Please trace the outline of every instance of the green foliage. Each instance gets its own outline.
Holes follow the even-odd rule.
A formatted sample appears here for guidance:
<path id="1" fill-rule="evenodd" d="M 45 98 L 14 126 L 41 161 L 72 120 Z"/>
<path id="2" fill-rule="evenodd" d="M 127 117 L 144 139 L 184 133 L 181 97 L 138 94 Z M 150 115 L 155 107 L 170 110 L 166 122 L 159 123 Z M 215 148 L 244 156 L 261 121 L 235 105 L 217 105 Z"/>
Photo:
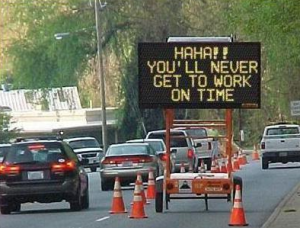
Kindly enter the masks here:
<path id="1" fill-rule="evenodd" d="M 9 128 L 11 117 L 9 114 L 4 113 L 0 112 L 0 143 L 9 143 L 11 139 L 15 138 L 17 131 L 15 130 L 10 130 Z"/>
<path id="2" fill-rule="evenodd" d="M 164 119 L 162 110 L 139 110 L 138 105 L 138 80 L 137 47 L 138 42 L 148 41 L 152 42 L 163 41 L 169 36 L 226 36 L 232 34 L 237 36 L 238 41 L 259 41 L 262 45 L 262 92 L 261 96 L 262 106 L 260 110 L 242 110 L 242 124 L 248 145 L 255 144 L 266 122 L 278 120 L 279 116 L 290 119 L 290 101 L 299 99 L 300 93 L 299 87 L 300 45 L 299 39 L 300 33 L 300 4 L 296 1 L 274 0 L 226 0 L 222 1 L 214 0 L 183 1 L 179 0 L 129 0 L 125 2 L 121 0 L 108 1 L 107 7 L 101 12 L 101 28 L 103 32 L 103 38 L 102 42 L 106 60 L 112 56 L 116 57 L 112 70 L 114 75 L 119 75 L 119 79 L 115 83 L 118 91 L 116 95 L 119 105 L 119 128 L 124 139 L 144 136 L 142 122 L 148 131 L 164 127 Z M 16 0 L 12 6 L 12 17 L 10 21 L 10 28 L 19 28 L 20 35 L 15 38 L 8 51 L 12 59 L 14 86 L 18 88 L 45 88 L 49 87 L 77 85 L 83 75 L 90 69 L 89 61 L 95 57 L 96 52 L 95 19 L 93 9 L 86 0 Z M 222 110 L 176 110 L 176 117 L 181 118 L 221 119 L 224 114 Z M 55 40 L 53 34 L 70 31 L 71 35 L 60 40 Z M 235 137 L 237 138 L 239 127 L 237 110 L 234 114 Z M 114 79 L 107 69 L 106 70 L 106 83 L 113 84 Z M 89 94 L 86 90 L 91 88 L 80 88 L 83 94 Z M 85 104 L 90 100 L 84 98 Z M 112 68 L 108 64 L 105 68 Z"/>

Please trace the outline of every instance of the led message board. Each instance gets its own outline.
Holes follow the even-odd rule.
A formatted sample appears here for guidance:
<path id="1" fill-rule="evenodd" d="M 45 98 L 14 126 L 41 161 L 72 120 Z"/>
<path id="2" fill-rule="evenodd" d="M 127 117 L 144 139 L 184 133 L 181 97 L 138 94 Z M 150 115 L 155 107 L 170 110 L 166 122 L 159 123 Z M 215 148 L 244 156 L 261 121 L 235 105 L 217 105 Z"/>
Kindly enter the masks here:
<path id="1" fill-rule="evenodd" d="M 139 72 L 139 108 L 177 108 L 198 109 L 213 108 L 211 109 L 234 108 L 260 108 L 260 43 L 248 42 L 224 43 L 209 43 L 205 42 L 199 43 L 179 43 L 139 43 L 138 48 Z"/>

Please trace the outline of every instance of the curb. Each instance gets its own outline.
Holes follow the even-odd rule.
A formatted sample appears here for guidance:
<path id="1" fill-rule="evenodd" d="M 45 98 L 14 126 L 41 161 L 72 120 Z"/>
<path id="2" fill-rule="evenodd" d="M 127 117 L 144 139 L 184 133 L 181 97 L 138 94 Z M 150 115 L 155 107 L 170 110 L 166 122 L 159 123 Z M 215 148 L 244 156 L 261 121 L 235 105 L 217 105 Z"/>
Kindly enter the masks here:
<path id="1" fill-rule="evenodd" d="M 298 183 L 292 190 L 278 205 L 274 210 L 273 212 L 263 225 L 262 224 L 261 228 L 267 228 L 271 227 L 272 224 L 276 219 L 280 213 L 282 209 L 294 195 L 295 194 L 296 194 L 298 189 L 300 188 L 300 183 Z"/>

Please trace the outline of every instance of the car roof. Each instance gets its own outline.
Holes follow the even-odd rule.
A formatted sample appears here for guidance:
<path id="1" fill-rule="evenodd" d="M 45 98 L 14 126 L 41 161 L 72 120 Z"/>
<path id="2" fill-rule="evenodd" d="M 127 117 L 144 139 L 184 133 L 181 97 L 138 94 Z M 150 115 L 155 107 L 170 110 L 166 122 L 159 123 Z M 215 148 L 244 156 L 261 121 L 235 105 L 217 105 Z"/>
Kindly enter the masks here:
<path id="1" fill-rule="evenodd" d="M 277 124 L 273 125 L 270 125 L 265 128 L 268 129 L 273 128 L 277 128 L 292 127 L 299 127 L 299 125 L 295 124 Z"/>
<path id="2" fill-rule="evenodd" d="M 85 140 L 97 140 L 93 137 L 75 137 L 71 138 L 63 139 L 63 141 L 68 142 L 76 141 Z"/>
<path id="3" fill-rule="evenodd" d="M 154 133 L 165 133 L 166 132 L 165 128 L 164 130 L 157 130 L 148 132 L 148 136 L 151 132 L 151 134 Z M 185 130 L 181 129 L 170 129 L 170 132 L 182 132 L 186 133 Z"/>
<path id="4" fill-rule="evenodd" d="M 131 143 L 138 142 L 136 143 L 141 142 L 160 142 L 164 143 L 165 142 L 161 139 L 134 139 L 126 141 L 128 143 L 129 142 Z"/>
<path id="5" fill-rule="evenodd" d="M 30 141 L 25 141 L 13 143 L 12 145 L 23 145 L 37 143 L 57 143 L 62 144 L 63 142 L 59 140 L 34 140 Z"/>
<path id="6" fill-rule="evenodd" d="M 0 147 L 10 147 L 12 145 L 10 144 L 0 144 Z"/>
<path id="7" fill-rule="evenodd" d="M 147 143 L 142 143 L 136 142 L 138 143 L 123 143 L 113 144 L 109 146 L 111 147 L 126 146 L 130 146 L 135 145 L 138 146 L 136 145 L 142 146 L 140 145 L 149 146 L 149 144 Z"/>

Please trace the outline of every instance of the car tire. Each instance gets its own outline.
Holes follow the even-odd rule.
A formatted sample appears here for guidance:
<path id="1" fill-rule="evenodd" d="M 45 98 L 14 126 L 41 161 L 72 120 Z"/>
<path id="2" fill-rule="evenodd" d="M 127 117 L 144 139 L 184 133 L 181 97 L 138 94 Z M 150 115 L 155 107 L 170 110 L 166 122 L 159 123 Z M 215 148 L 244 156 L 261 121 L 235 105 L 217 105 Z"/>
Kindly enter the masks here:
<path id="1" fill-rule="evenodd" d="M 20 212 L 21 210 L 21 204 L 19 203 L 14 203 L 12 206 L 11 211 L 14 212 Z"/>
<path id="2" fill-rule="evenodd" d="M 104 191 L 109 191 L 111 189 L 111 185 L 110 182 L 103 180 L 101 180 L 101 190 Z"/>
<path id="3" fill-rule="evenodd" d="M 1 212 L 1 214 L 10 214 L 12 210 L 11 206 L 9 205 L 5 206 L 1 206 L 0 208 Z"/>
<path id="4" fill-rule="evenodd" d="M 87 189 L 85 194 L 82 198 L 81 200 L 82 204 L 82 209 L 88 209 L 89 207 L 89 190 Z"/>
<path id="5" fill-rule="evenodd" d="M 265 158 L 262 158 L 262 169 L 268 169 L 269 165 L 269 161 Z"/>
<path id="6" fill-rule="evenodd" d="M 70 204 L 70 209 L 73 211 L 80 211 L 82 208 L 82 197 L 80 195 L 80 190 L 78 190 L 78 192 L 75 197 L 74 201 L 71 201 Z"/>
<path id="7" fill-rule="evenodd" d="M 163 211 L 163 192 L 156 192 L 155 205 L 155 209 L 157 213 L 162 213 Z"/>
<path id="8" fill-rule="evenodd" d="M 97 171 L 97 167 L 92 167 L 90 168 L 91 172 L 96 172 Z"/>

